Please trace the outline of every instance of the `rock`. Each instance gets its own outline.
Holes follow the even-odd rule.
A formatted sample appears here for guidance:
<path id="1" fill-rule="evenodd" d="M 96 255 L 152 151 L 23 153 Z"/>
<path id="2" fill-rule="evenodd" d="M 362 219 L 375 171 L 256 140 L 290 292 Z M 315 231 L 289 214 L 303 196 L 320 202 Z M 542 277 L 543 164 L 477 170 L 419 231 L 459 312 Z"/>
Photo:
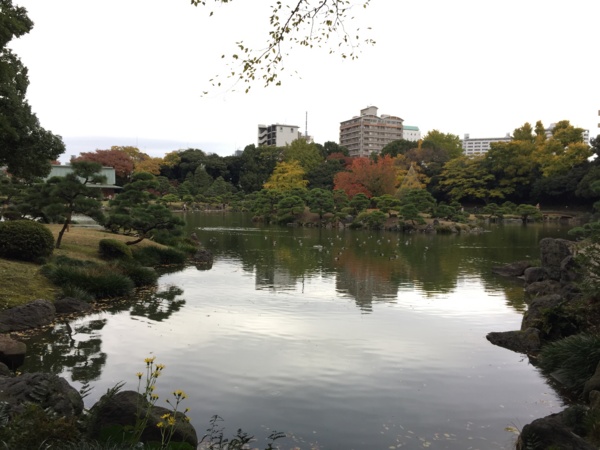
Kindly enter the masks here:
<path id="1" fill-rule="evenodd" d="M 560 280 L 561 284 L 566 284 L 574 282 L 579 281 L 580 277 L 580 273 L 579 270 L 580 268 L 575 259 L 573 255 L 569 255 L 561 261 L 560 270 Z"/>
<path id="2" fill-rule="evenodd" d="M 55 317 L 55 306 L 50 302 L 45 300 L 39 299 L 24 305 L 8 309 L 0 312 L 0 333 L 15 331 L 19 331 L 38 327 L 51 324 Z"/>
<path id="3" fill-rule="evenodd" d="M 56 300 L 54 304 L 55 308 L 57 314 L 62 314 L 83 313 L 88 312 L 92 310 L 92 306 L 88 303 L 84 301 L 74 298 L 70 297 L 67 297 Z"/>
<path id="4" fill-rule="evenodd" d="M 596 368 L 594 375 L 584 384 L 584 388 L 583 393 L 584 399 L 589 400 L 590 398 L 590 393 L 593 391 L 600 391 L 600 362 Z"/>
<path id="5" fill-rule="evenodd" d="M 545 238 L 540 241 L 540 247 L 541 265 L 547 272 L 550 279 L 557 281 L 561 279 L 561 265 L 563 260 L 569 256 L 573 256 L 573 251 L 575 244 L 573 241 L 562 239 Z"/>
<path id="6" fill-rule="evenodd" d="M 24 362 L 27 347 L 25 343 L 17 341 L 6 335 L 0 335 L 0 362 L 6 365 L 10 370 L 14 370 L 21 366 Z"/>
<path id="7" fill-rule="evenodd" d="M 209 251 L 205 249 L 199 249 L 194 256 L 193 259 L 197 268 L 206 268 L 210 269 L 212 267 L 214 259 L 213 254 Z"/>
<path id="8" fill-rule="evenodd" d="M 567 426 L 563 422 L 562 417 L 563 413 L 555 414 L 535 420 L 531 423 L 524 426 L 518 439 L 516 445 L 516 450 L 537 449 L 558 449 L 581 450 L 593 450 L 597 448 L 587 442 L 583 438 L 576 434 Z"/>
<path id="9" fill-rule="evenodd" d="M 11 378 L 7 377 L 0 378 L 0 401 L 8 403 L 11 414 L 24 412 L 27 403 L 34 403 L 51 412 L 64 417 L 78 416 L 82 413 L 84 404 L 80 394 L 65 379 L 52 374 L 40 373 L 25 373 L 20 376 Z"/>
<path id="10" fill-rule="evenodd" d="M 5 363 L 0 363 L 0 377 L 10 377 L 14 376 L 14 375 Z"/>
<path id="11" fill-rule="evenodd" d="M 532 327 L 540 329 L 543 329 L 545 324 L 544 317 L 544 312 L 557 307 L 565 301 L 559 294 L 553 294 L 535 298 L 529 302 L 528 310 L 524 314 L 522 321 L 521 330 Z"/>
<path id="12" fill-rule="evenodd" d="M 590 391 L 588 396 L 590 409 L 597 411 L 599 411 L 600 409 L 600 391 L 596 390 L 591 390 L 593 391 Z"/>
<path id="13" fill-rule="evenodd" d="M 520 353 L 531 353 L 539 351 L 541 346 L 540 331 L 534 328 L 529 328 L 522 331 L 490 332 L 486 337 L 486 339 L 493 344 Z"/>
<path id="14" fill-rule="evenodd" d="M 525 289 L 526 293 L 533 297 L 538 296 L 542 296 L 554 294 L 560 292 L 561 288 L 560 283 L 554 280 L 549 279 L 547 280 L 538 282 L 534 282 L 526 286 Z"/>
<path id="15" fill-rule="evenodd" d="M 545 269 L 540 267 L 528 267 L 524 272 L 524 279 L 527 284 L 543 281 L 547 279 L 548 275 Z"/>
<path id="16" fill-rule="evenodd" d="M 142 414 L 146 412 L 149 405 L 148 401 L 141 395 L 134 391 L 123 391 L 110 396 L 105 395 L 92 407 L 91 412 L 92 421 L 89 430 L 92 438 L 98 438 L 102 430 L 112 426 L 135 426 L 138 410 Z M 155 425 L 161 421 L 161 416 L 172 411 L 165 408 L 154 406 L 151 410 L 146 427 L 141 436 L 142 442 L 161 441 L 160 429 Z M 183 413 L 177 413 L 177 423 L 172 440 L 174 442 L 186 442 L 196 448 L 198 441 L 196 431 L 190 423 L 185 421 Z"/>
<path id="17" fill-rule="evenodd" d="M 516 262 L 510 263 L 503 266 L 497 266 L 492 268 L 492 272 L 498 275 L 505 276 L 513 277 L 517 277 L 522 276 L 527 268 L 531 267 L 531 263 L 528 261 L 518 261 Z"/>

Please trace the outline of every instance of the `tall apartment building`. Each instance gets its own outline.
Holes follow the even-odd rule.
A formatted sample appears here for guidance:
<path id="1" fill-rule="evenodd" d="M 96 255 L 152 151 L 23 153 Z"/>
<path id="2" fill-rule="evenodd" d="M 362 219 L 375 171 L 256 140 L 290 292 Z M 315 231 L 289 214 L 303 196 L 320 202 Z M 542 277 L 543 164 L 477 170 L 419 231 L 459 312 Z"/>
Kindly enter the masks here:
<path id="1" fill-rule="evenodd" d="M 258 146 L 264 145 L 282 147 L 289 144 L 294 140 L 305 137 L 299 131 L 299 127 L 294 125 L 273 124 L 271 125 L 258 125 Z"/>
<path id="2" fill-rule="evenodd" d="M 385 115 L 377 116 L 378 107 L 373 106 L 360 110 L 360 116 L 356 116 L 349 120 L 344 121 L 340 123 L 340 145 L 346 147 L 349 151 L 350 156 L 355 157 L 369 157 L 373 152 L 379 153 L 384 146 L 390 142 L 403 138 L 403 119 L 395 116 Z"/>
<path id="3" fill-rule="evenodd" d="M 466 156 L 471 156 L 480 155 L 486 153 L 491 148 L 489 144 L 496 142 L 508 142 L 512 140 L 511 134 L 507 133 L 505 137 L 489 138 L 470 138 L 470 134 L 465 134 L 462 141 L 462 145 L 463 151 Z"/>

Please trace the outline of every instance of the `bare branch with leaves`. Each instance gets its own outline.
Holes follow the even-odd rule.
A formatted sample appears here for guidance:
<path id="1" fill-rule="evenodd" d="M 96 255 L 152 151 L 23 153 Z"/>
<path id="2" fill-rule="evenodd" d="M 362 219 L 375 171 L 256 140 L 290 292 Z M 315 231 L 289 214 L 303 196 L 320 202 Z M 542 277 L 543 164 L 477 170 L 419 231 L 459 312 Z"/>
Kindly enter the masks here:
<path id="1" fill-rule="evenodd" d="M 328 46 L 330 55 L 338 51 L 343 59 L 357 59 L 361 44 L 374 45 L 375 41 L 369 38 L 361 38 L 359 28 L 351 34 L 344 25 L 355 18 L 351 14 L 352 9 L 358 6 L 366 8 L 371 0 L 362 0 L 358 5 L 351 0 L 296 0 L 290 5 L 278 0 L 271 7 L 269 22 L 270 28 L 265 48 L 259 49 L 248 46 L 242 41 L 236 42 L 239 52 L 231 55 L 231 60 L 227 65 L 227 78 L 233 78 L 235 83 L 242 81 L 245 85 L 245 92 L 249 91 L 255 81 L 262 80 L 265 86 L 282 84 L 279 75 L 284 69 L 283 59 L 288 56 L 291 48 L 299 46 L 309 48 Z M 190 0 L 194 6 L 206 6 L 210 0 Z M 217 76 L 210 80 L 214 87 L 222 87 L 222 80 Z M 229 3 L 233 0 L 212 0 L 217 3 L 224 4 Z M 226 54 L 222 56 L 223 60 L 227 58 Z"/>

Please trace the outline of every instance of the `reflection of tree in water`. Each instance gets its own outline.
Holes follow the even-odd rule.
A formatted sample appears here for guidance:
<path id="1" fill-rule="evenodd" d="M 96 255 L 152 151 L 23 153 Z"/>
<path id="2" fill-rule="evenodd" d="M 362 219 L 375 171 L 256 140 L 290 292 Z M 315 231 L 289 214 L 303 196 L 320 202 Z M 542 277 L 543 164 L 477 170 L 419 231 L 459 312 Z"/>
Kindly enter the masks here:
<path id="1" fill-rule="evenodd" d="M 137 296 L 136 300 L 130 311 L 131 316 L 141 316 L 159 322 L 168 319 L 174 313 L 180 310 L 186 303 L 184 299 L 175 300 L 176 297 L 183 294 L 183 290 L 175 286 L 170 286 L 164 291 L 157 292 L 155 289 L 140 291 Z"/>
<path id="2" fill-rule="evenodd" d="M 107 319 L 98 319 L 92 320 L 88 319 L 72 322 L 64 322 L 31 337 L 25 341 L 28 349 L 23 371 L 36 371 L 59 374 L 65 371 L 71 373 L 71 380 L 85 384 L 99 379 L 103 368 L 106 363 L 107 355 L 101 351 L 102 340 L 100 338 L 100 332 L 107 323 Z"/>

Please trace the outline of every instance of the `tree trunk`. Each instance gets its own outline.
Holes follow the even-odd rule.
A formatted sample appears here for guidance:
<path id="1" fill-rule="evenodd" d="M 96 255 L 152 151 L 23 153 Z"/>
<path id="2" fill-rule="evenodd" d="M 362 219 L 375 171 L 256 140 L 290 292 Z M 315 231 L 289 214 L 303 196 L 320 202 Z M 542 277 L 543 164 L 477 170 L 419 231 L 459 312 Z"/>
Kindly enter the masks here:
<path id="1" fill-rule="evenodd" d="M 127 245 L 134 245 L 142 241 L 145 237 L 146 236 L 141 236 L 136 239 L 132 241 L 128 241 L 124 243 Z"/>
<path id="2" fill-rule="evenodd" d="M 71 214 L 69 214 L 66 218 L 63 226 L 60 232 L 59 232 L 55 247 L 55 248 L 59 249 L 61 244 L 62 239 L 64 234 L 68 229 L 70 225 L 71 221 Z"/>

